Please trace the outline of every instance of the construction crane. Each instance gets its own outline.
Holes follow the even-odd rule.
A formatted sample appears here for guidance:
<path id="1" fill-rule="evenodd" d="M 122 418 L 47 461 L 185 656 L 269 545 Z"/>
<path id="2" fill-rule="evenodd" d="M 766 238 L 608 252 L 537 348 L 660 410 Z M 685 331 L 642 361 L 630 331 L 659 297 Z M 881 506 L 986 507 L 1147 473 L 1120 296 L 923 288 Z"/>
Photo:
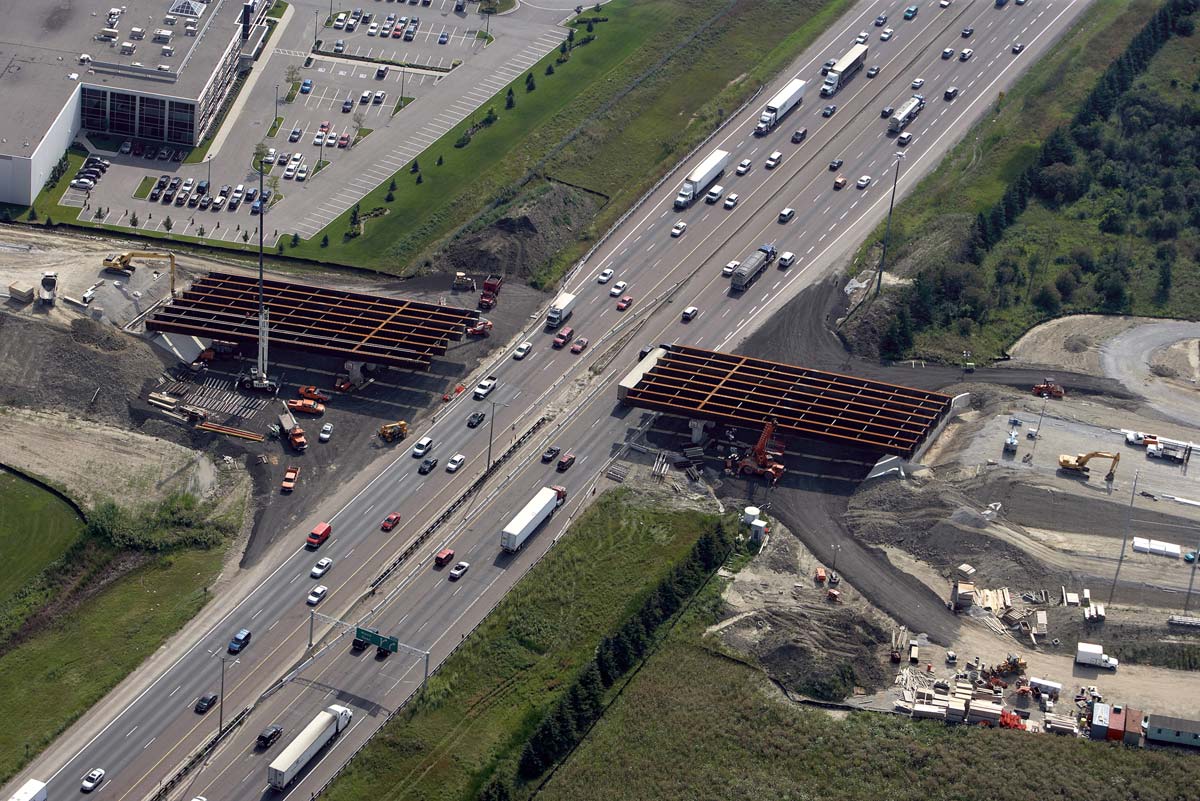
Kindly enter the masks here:
<path id="1" fill-rule="evenodd" d="M 1114 480 L 1116 470 L 1120 460 L 1120 454 L 1104 452 L 1091 452 L 1086 454 L 1073 455 L 1065 454 L 1059 456 L 1059 466 L 1062 470 L 1078 474 L 1086 477 L 1090 471 L 1086 464 L 1093 458 L 1111 459 L 1111 466 L 1105 477 L 1106 481 L 1110 482 Z"/>
<path id="2" fill-rule="evenodd" d="M 131 263 L 135 259 L 143 258 L 150 259 L 165 259 L 169 261 L 170 281 L 170 297 L 175 298 L 176 270 L 176 261 L 174 255 L 169 252 L 137 251 L 129 251 L 110 255 L 102 261 L 104 271 L 128 277 L 133 275 L 136 266 Z"/>
<path id="3" fill-rule="evenodd" d="M 732 455 L 727 459 L 726 468 L 744 476 L 751 475 L 768 476 L 770 482 L 773 487 L 785 471 L 785 466 L 775 460 L 783 455 L 778 452 L 772 452 L 768 449 L 777 424 L 775 418 L 770 418 L 765 425 L 759 438 L 751 450 L 739 460 L 735 461 L 736 456 Z"/>

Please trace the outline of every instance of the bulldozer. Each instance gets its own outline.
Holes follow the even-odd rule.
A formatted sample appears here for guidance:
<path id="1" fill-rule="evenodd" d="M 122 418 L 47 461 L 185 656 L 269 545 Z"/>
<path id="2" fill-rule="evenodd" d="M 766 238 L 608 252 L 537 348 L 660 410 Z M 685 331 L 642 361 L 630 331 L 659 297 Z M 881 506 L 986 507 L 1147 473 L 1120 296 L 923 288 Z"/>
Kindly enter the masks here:
<path id="1" fill-rule="evenodd" d="M 775 418 L 770 418 L 765 425 L 759 438 L 751 450 L 738 461 L 733 453 L 726 459 L 726 468 L 734 473 L 745 476 L 753 475 L 768 476 L 770 484 L 774 486 L 785 471 L 785 465 L 775 460 L 783 455 L 779 452 L 772 452 L 768 449 L 777 425 Z"/>
<path id="2" fill-rule="evenodd" d="M 398 421 L 394 423 L 384 424 L 378 431 L 378 436 L 388 443 L 403 439 L 407 436 L 408 430 L 408 425 L 406 421 Z"/>
<path id="3" fill-rule="evenodd" d="M 1111 459 L 1110 469 L 1104 477 L 1107 482 L 1113 481 L 1120 458 L 1120 454 L 1105 452 L 1092 452 L 1078 455 L 1063 454 L 1059 456 L 1059 468 L 1064 471 L 1087 477 L 1090 471 L 1086 464 L 1092 459 L 1096 458 Z"/>
<path id="4" fill-rule="evenodd" d="M 175 297 L 176 262 L 173 254 L 168 252 L 138 251 L 129 251 L 120 253 L 111 254 L 103 260 L 102 264 L 105 272 L 111 273 L 128 277 L 132 276 L 137 267 L 132 263 L 134 259 L 144 258 L 149 259 L 167 259 L 170 267 L 170 286 L 171 298 Z"/>
<path id="5" fill-rule="evenodd" d="M 476 287 L 476 281 L 463 272 L 456 272 L 453 279 L 452 286 L 452 290 L 466 290 L 475 291 Z"/>
<path id="6" fill-rule="evenodd" d="M 1037 384 L 1032 387 L 1032 393 L 1036 396 L 1044 398 L 1051 398 L 1060 399 L 1065 396 L 1065 389 L 1050 377 L 1045 377 L 1041 383 Z"/>

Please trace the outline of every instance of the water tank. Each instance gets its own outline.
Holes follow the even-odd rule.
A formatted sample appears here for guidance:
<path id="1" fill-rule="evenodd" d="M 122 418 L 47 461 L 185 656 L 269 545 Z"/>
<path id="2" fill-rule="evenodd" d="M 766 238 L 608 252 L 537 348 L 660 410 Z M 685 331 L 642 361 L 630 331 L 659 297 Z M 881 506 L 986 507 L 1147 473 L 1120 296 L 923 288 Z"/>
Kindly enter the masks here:
<path id="1" fill-rule="evenodd" d="M 752 524 L 755 520 L 759 518 L 761 511 L 758 507 L 753 506 L 749 506 L 744 508 L 743 519 L 744 524 Z"/>

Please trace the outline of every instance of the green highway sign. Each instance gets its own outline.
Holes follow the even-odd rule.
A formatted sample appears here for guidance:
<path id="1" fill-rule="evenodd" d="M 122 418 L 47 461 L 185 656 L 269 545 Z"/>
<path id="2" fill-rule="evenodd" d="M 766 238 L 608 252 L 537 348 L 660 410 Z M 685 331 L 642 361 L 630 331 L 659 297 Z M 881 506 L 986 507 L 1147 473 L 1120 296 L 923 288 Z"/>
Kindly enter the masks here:
<path id="1" fill-rule="evenodd" d="M 390 637 L 382 635 L 376 630 L 359 627 L 356 630 L 355 637 L 390 652 L 394 653 L 398 652 L 398 639 L 394 637 Z"/>

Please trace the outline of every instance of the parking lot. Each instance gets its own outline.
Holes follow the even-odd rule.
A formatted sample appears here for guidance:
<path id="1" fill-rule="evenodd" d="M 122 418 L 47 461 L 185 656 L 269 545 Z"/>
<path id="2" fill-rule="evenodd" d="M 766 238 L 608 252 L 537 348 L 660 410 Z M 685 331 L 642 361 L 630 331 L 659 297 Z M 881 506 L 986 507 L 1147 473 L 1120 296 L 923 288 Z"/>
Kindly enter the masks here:
<path id="1" fill-rule="evenodd" d="M 457 62 L 461 63 L 482 48 L 484 40 L 479 37 L 478 17 L 455 11 L 454 0 L 439 0 L 438 4 L 405 6 L 398 4 L 376 10 L 366 9 L 363 22 L 356 23 L 350 16 L 342 29 L 336 27 L 338 20 L 322 32 L 320 52 L 329 55 L 341 55 L 388 61 L 396 65 L 406 64 L 441 69 L 450 69 Z"/>

